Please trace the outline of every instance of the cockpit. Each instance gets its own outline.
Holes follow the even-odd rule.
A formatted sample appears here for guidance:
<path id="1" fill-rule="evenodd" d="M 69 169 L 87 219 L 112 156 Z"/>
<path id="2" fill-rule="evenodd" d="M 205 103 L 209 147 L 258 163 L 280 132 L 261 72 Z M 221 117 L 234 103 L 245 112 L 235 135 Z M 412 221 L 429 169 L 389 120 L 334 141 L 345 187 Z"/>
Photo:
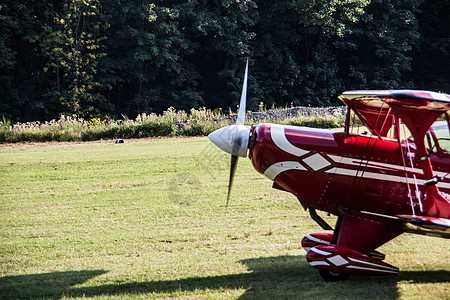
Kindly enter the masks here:
<path id="1" fill-rule="evenodd" d="M 450 156 L 450 130 L 448 122 L 444 121 L 437 121 L 431 126 L 426 135 L 426 145 L 430 152 L 435 154 L 438 156 Z"/>

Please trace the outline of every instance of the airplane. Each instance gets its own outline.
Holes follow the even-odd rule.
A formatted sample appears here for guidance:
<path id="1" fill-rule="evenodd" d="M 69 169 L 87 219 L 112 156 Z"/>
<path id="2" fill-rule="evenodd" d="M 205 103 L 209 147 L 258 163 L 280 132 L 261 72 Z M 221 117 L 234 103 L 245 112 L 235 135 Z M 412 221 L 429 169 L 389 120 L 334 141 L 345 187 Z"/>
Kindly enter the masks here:
<path id="1" fill-rule="evenodd" d="M 273 181 L 273 188 L 292 193 L 322 229 L 334 231 L 307 234 L 300 243 L 307 253 L 306 259 L 310 266 L 318 269 L 320 276 L 326 281 L 337 281 L 346 280 L 352 275 L 378 275 L 399 274 L 398 268 L 384 261 L 385 255 L 377 251 L 377 248 L 405 232 L 446 238 L 450 238 L 450 142 L 448 138 L 450 129 L 450 119 L 447 112 L 450 108 L 450 95 L 431 91 L 413 90 L 358 90 L 346 91 L 338 97 L 347 107 L 345 127 L 342 131 L 265 123 L 250 126 L 244 124 L 247 92 L 248 66 L 247 62 L 236 124 L 221 128 L 209 134 L 209 139 L 218 147 L 231 155 L 231 163 L 227 202 L 227 207 L 239 157 L 248 157 L 256 171 Z M 334 229 L 317 214 L 317 210 L 338 216 Z"/>

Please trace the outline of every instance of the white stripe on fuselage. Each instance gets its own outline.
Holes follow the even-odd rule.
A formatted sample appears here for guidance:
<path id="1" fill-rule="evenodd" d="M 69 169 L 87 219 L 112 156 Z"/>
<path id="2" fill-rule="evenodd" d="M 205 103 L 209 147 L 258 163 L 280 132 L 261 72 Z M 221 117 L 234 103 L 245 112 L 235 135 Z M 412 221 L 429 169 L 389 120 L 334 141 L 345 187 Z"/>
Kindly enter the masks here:
<path id="1" fill-rule="evenodd" d="M 379 180 L 392 182 L 413 184 L 415 183 L 414 178 L 401 176 L 397 175 L 392 175 L 380 173 L 364 171 L 352 169 L 336 167 L 330 169 L 325 171 L 324 173 L 346 176 L 353 177 L 362 177 L 360 178 Z M 273 181 L 280 174 L 284 172 L 293 170 L 300 171 L 309 171 L 298 162 L 296 161 L 282 161 L 273 164 L 267 168 L 264 174 L 265 176 Z M 444 182 L 438 183 L 438 187 L 442 189 L 450 189 L 450 183 Z M 417 179 L 417 185 L 423 185 L 425 181 L 424 179 Z"/>
<path id="2" fill-rule="evenodd" d="M 404 167 L 400 165 L 391 164 L 387 163 L 366 160 L 353 158 L 349 157 L 345 157 L 334 155 L 328 155 L 334 162 L 349 165 L 358 166 L 365 166 L 378 169 L 383 169 L 393 171 L 402 171 L 413 172 L 413 169 L 410 167 Z M 418 168 L 414 168 L 415 173 L 422 174 L 424 174 L 423 173 L 422 169 Z"/>
<path id="3" fill-rule="evenodd" d="M 301 165 L 298 161 L 282 161 L 273 164 L 266 169 L 264 173 L 265 176 L 272 180 L 273 180 L 281 173 L 286 171 L 293 170 L 307 171 L 307 169 Z"/>
<path id="4" fill-rule="evenodd" d="M 363 177 L 361 178 L 380 180 L 387 181 L 403 183 L 406 183 L 406 178 L 403 176 L 391 175 L 379 173 L 364 171 L 344 168 L 334 167 L 324 172 L 326 173 L 349 176 L 354 177 Z M 408 178 L 408 184 L 414 184 L 414 178 Z M 423 179 L 417 179 L 417 183 L 421 186 L 424 182 Z"/>
<path id="5" fill-rule="evenodd" d="M 299 157 L 300 157 L 311 152 L 297 147 L 292 144 L 286 137 L 285 132 L 285 126 L 276 124 L 271 124 L 270 128 L 270 132 L 271 138 L 275 145 L 280 149 L 292 155 Z"/>
<path id="6" fill-rule="evenodd" d="M 327 155 L 323 154 L 324 158 L 328 156 L 334 162 L 346 165 L 359 167 L 364 166 L 372 169 L 395 171 L 400 172 L 415 173 L 419 175 L 423 174 L 422 169 L 418 168 L 404 167 L 404 166 L 380 162 L 333 155 Z M 327 173 L 353 177 L 357 176 L 368 179 L 380 180 L 393 182 L 414 184 L 414 179 L 400 175 L 392 175 L 362 170 L 356 170 L 343 167 L 335 167 L 325 171 Z M 299 130 L 299 127 L 274 124 L 270 124 L 270 131 L 271 139 L 278 148 L 288 153 L 297 157 L 302 157 L 312 152 L 298 147 L 292 144 L 286 137 L 285 129 Z M 299 161 L 281 161 L 271 165 L 265 170 L 264 175 L 273 181 L 277 176 L 283 172 L 292 170 L 303 171 L 308 171 Z M 443 182 L 439 182 L 437 187 L 445 189 L 450 189 L 450 183 Z M 305 127 L 300 129 L 310 132 L 324 131 Z M 418 185 L 423 185 L 425 180 L 421 179 L 417 179 Z M 442 177 L 444 172 L 435 172 L 437 175 Z M 312 162 L 302 160 L 303 163 L 310 164 Z M 316 171 L 322 167 L 322 165 L 316 168 L 312 168 Z"/>

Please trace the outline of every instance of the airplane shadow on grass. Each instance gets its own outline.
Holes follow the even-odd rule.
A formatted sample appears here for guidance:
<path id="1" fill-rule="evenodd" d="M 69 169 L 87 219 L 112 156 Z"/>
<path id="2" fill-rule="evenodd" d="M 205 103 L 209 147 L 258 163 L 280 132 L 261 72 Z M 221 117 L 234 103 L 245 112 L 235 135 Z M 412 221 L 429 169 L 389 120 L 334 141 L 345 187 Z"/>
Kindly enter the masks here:
<path id="1" fill-rule="evenodd" d="M 402 272 L 397 276 L 368 277 L 354 276 L 346 282 L 328 283 L 323 282 L 316 270 L 308 266 L 303 256 L 280 256 L 251 259 L 240 261 L 247 266 L 250 272 L 246 273 L 205 277 L 199 277 L 171 280 L 109 284 L 96 286 L 78 287 L 89 280 L 108 272 L 104 270 L 90 270 L 59 272 L 40 274 L 9 276 L 0 278 L 0 298 L 8 299 L 15 298 L 35 298 L 58 299 L 64 297 L 75 297 L 79 296 L 90 297 L 106 295 L 113 296 L 153 293 L 168 296 L 187 292 L 191 297 L 202 291 L 215 292 L 219 293 L 229 289 L 245 289 L 240 299 L 271 298 L 384 298 L 394 299 L 399 297 L 397 286 L 398 281 L 408 281 L 414 283 L 432 283 L 447 282 L 450 275 L 450 271 L 410 271 Z"/>

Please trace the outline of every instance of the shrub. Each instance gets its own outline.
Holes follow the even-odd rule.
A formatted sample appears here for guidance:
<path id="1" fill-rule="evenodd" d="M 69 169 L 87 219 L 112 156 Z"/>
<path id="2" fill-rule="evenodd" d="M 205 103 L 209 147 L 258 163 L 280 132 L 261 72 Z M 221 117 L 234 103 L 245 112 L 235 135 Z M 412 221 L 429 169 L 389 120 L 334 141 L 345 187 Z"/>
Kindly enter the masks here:
<path id="1" fill-rule="evenodd" d="M 299 117 L 301 118 L 297 118 L 291 119 L 285 122 L 285 124 L 290 125 L 304 126 L 308 127 L 323 128 L 339 128 L 344 126 L 344 120 L 342 120 L 335 118 L 328 118 L 316 117 L 318 118 L 310 117 Z"/>
<path id="2" fill-rule="evenodd" d="M 193 123 L 186 127 L 186 128 L 184 131 L 184 135 L 189 136 L 200 136 L 205 135 L 204 129 L 204 125 L 200 123 Z"/>
<path id="3" fill-rule="evenodd" d="M 0 142 L 26 142 L 31 141 L 36 142 L 59 141 L 90 141 L 102 139 L 135 138 L 172 136 L 204 136 L 221 127 L 235 123 L 235 116 L 224 116 L 221 110 L 212 111 L 205 108 L 197 110 L 191 109 L 189 115 L 184 111 L 177 111 L 171 107 L 161 115 L 151 114 L 141 114 L 134 120 L 115 121 L 104 118 L 93 118 L 87 121 L 74 115 L 70 116 L 62 115 L 59 120 L 53 120 L 44 123 L 36 122 L 18 123 L 12 125 L 10 121 L 3 117 L 0 121 Z M 283 121 L 285 124 L 326 128 L 342 127 L 344 122 L 344 116 L 326 114 L 326 117 L 318 117 L 313 113 L 306 117 L 304 116 L 292 118 L 289 111 L 275 111 L 275 119 L 266 116 L 268 122 L 279 122 L 278 117 L 283 115 L 291 119 Z M 256 121 L 249 115 L 247 124 L 251 124 Z"/>
<path id="4" fill-rule="evenodd" d="M 134 136 L 137 138 L 146 137 L 172 136 L 175 135 L 176 127 L 174 123 L 169 121 L 161 120 L 156 120 L 154 121 L 148 121 L 137 125 Z"/>

